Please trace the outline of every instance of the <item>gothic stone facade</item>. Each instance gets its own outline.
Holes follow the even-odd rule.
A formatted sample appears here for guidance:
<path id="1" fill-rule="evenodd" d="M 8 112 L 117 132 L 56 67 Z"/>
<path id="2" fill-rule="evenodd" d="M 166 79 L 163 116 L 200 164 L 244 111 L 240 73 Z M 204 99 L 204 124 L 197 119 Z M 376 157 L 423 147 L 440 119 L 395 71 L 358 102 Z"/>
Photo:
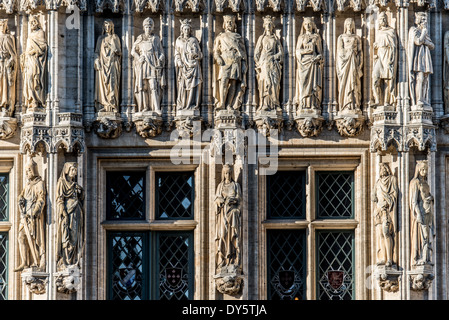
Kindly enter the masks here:
<path id="1" fill-rule="evenodd" d="M 446 0 L 304 0 L 23 0 L 0 0 L 0 125 L 0 299 L 25 300 L 74 299 L 397 299 L 448 299 L 448 179 L 448 162 L 449 4 Z"/>

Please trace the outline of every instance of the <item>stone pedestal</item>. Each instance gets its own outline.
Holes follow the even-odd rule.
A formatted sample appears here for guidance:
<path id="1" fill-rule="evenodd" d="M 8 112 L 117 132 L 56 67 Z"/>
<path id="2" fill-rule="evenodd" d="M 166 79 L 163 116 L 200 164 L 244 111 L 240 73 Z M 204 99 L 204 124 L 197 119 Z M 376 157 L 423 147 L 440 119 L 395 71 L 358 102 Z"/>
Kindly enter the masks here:
<path id="1" fill-rule="evenodd" d="M 194 136 L 201 133 L 203 119 L 202 118 L 199 110 L 179 110 L 174 120 L 176 126 L 176 130 L 178 131 L 180 137 L 192 138 Z"/>
<path id="2" fill-rule="evenodd" d="M 325 120 L 316 110 L 311 112 L 302 112 L 298 114 L 295 118 L 295 120 L 298 132 L 304 137 L 316 137 L 320 134 L 323 129 L 323 124 Z"/>
<path id="3" fill-rule="evenodd" d="M 242 288 L 243 284 L 243 278 L 240 272 L 231 266 L 230 268 L 225 270 L 221 270 L 219 274 L 214 275 L 215 282 L 216 288 L 220 293 L 232 296 L 239 294 Z"/>
<path id="4" fill-rule="evenodd" d="M 215 118 L 215 128 L 220 129 L 233 129 L 240 128 L 241 126 L 242 118 L 239 110 L 220 110 L 216 113 Z"/>
<path id="5" fill-rule="evenodd" d="M 67 268 L 61 271 L 54 273 L 54 277 L 55 285 L 57 292 L 64 294 L 69 294 L 76 293 L 80 289 L 81 285 L 81 280 L 82 276 L 80 270 L 77 266 L 68 266 Z"/>
<path id="6" fill-rule="evenodd" d="M 28 290 L 31 294 L 38 295 L 42 295 L 46 293 L 48 284 L 49 274 L 45 272 L 43 272 L 33 266 L 32 268 L 24 269 L 21 274 L 22 281 L 24 290 Z"/>
<path id="7" fill-rule="evenodd" d="M 122 121 L 120 114 L 113 112 L 99 112 L 94 122 L 94 130 L 99 137 L 106 139 L 112 139 L 117 138 L 121 135 L 122 131 Z"/>
<path id="8" fill-rule="evenodd" d="M 5 140 L 9 139 L 13 137 L 16 131 L 17 127 L 17 119 L 9 117 L 0 117 L 0 139 Z"/>
<path id="9" fill-rule="evenodd" d="M 257 128 L 260 133 L 266 137 L 270 136 L 270 131 L 275 130 L 280 131 L 282 127 L 283 119 L 282 115 L 282 111 L 270 110 L 272 111 L 264 111 L 262 110 L 257 113 L 254 120 L 256 124 Z"/>
<path id="10" fill-rule="evenodd" d="M 412 290 L 419 291 L 428 290 L 430 287 L 434 278 L 435 278 L 433 268 L 433 266 L 429 265 L 422 265 L 424 266 L 420 266 L 414 267 L 410 272 L 409 270 L 408 274 L 410 278 L 410 286 Z"/>
<path id="11" fill-rule="evenodd" d="M 334 118 L 337 128 L 337 130 L 341 136 L 346 137 L 355 137 L 359 135 L 364 131 L 365 117 L 360 113 L 339 113 L 335 119 Z"/>
<path id="12" fill-rule="evenodd" d="M 149 138 L 154 137 L 162 133 L 162 128 L 163 122 L 161 114 L 156 112 L 150 111 L 141 112 L 135 113 L 133 117 L 133 121 L 136 126 L 136 130 L 139 135 L 143 138 Z"/>
<path id="13" fill-rule="evenodd" d="M 381 289 L 388 292 L 397 292 L 399 289 L 399 281 L 401 280 L 402 272 L 395 267 L 387 267 L 384 265 L 378 265 L 375 271 L 376 275 L 376 279 Z"/>

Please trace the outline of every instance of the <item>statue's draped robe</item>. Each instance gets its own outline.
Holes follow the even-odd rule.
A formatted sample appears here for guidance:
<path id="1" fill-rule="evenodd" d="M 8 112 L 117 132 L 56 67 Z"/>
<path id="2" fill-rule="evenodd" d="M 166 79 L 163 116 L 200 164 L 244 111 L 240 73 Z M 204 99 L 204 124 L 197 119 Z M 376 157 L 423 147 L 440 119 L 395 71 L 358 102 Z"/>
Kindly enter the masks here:
<path id="1" fill-rule="evenodd" d="M 15 104 L 15 84 L 17 72 L 17 54 L 16 49 L 15 38 L 11 35 L 7 33 L 7 34 L 0 35 L 0 109 L 7 108 L 13 108 Z"/>

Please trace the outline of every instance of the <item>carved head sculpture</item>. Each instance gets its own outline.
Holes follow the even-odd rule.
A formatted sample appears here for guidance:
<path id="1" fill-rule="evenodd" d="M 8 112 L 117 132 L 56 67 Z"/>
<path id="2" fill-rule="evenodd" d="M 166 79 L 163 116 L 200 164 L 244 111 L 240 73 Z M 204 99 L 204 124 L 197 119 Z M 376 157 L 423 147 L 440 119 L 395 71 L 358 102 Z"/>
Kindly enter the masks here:
<path id="1" fill-rule="evenodd" d="M 347 18 L 344 23 L 344 33 L 353 34 L 355 34 L 355 22 L 353 18 Z"/>
<path id="2" fill-rule="evenodd" d="M 380 166 L 380 177 L 383 177 L 392 175 L 390 168 L 386 163 L 381 163 Z"/>
<path id="3" fill-rule="evenodd" d="M 224 15 L 223 18 L 223 28 L 227 31 L 235 31 L 236 27 L 236 16 L 234 15 Z"/>
<path id="4" fill-rule="evenodd" d="M 385 11 L 383 11 L 379 13 L 378 20 L 378 26 L 380 30 L 382 28 L 388 26 L 388 17 Z"/>
<path id="5" fill-rule="evenodd" d="M 266 33 L 272 34 L 274 29 L 274 25 L 275 17 L 272 17 L 268 15 L 263 17 L 263 27 Z"/>
<path id="6" fill-rule="evenodd" d="M 191 19 L 182 19 L 180 20 L 181 26 L 180 31 L 181 29 L 181 35 L 186 38 L 190 36 L 191 32 Z"/>
<path id="7" fill-rule="evenodd" d="M 64 164 L 63 171 L 63 178 L 67 181 L 72 181 L 76 180 L 77 175 L 78 165 L 76 162 L 67 162 Z"/>
<path id="8" fill-rule="evenodd" d="M 8 24 L 8 19 L 0 19 L 0 32 L 1 34 L 5 34 L 9 33 Z"/>
<path id="9" fill-rule="evenodd" d="M 143 27 L 146 35 L 150 35 L 154 28 L 154 20 L 152 18 L 148 17 L 143 22 Z"/>
<path id="10" fill-rule="evenodd" d="M 25 173 L 28 179 L 28 180 L 32 180 L 37 176 L 39 175 L 38 172 L 37 164 L 35 163 L 33 159 L 30 159 L 28 163 L 25 168 Z"/>
<path id="11" fill-rule="evenodd" d="M 317 29 L 314 19 L 314 17 L 304 17 L 303 23 L 302 25 L 300 34 L 311 33 L 315 33 Z"/>
<path id="12" fill-rule="evenodd" d="M 232 165 L 228 164 L 224 164 L 226 165 L 223 165 L 222 174 L 222 181 L 229 183 L 229 182 L 233 181 L 232 174 Z"/>
<path id="13" fill-rule="evenodd" d="M 418 160 L 415 169 L 414 180 L 420 177 L 425 179 L 425 180 L 427 179 L 428 167 L 428 161 L 426 160 L 420 160 L 419 162 Z"/>
<path id="14" fill-rule="evenodd" d="M 416 12 L 415 15 L 415 24 L 419 27 L 423 28 L 426 27 L 427 23 L 427 13 L 425 12 Z"/>
<path id="15" fill-rule="evenodd" d="M 41 27 L 39 19 L 40 18 L 36 15 L 31 15 L 30 18 L 29 22 L 31 31 L 35 31 L 40 29 Z"/>
<path id="16" fill-rule="evenodd" d="M 114 34 L 114 25 L 111 19 L 106 19 L 103 24 L 103 34 Z"/>

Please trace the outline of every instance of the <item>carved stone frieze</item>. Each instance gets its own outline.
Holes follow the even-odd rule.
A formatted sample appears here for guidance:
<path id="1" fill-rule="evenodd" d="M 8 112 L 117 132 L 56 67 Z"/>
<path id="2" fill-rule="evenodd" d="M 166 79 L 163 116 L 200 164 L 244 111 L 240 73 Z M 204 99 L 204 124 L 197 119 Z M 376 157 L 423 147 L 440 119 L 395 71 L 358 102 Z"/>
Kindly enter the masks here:
<path id="1" fill-rule="evenodd" d="M 93 124 L 94 130 L 99 137 L 106 139 L 113 139 L 117 138 L 121 135 L 122 131 L 122 120 L 119 114 L 112 112 L 99 112 L 97 117 Z"/>
<path id="2" fill-rule="evenodd" d="M 134 125 L 135 123 L 137 133 L 143 138 L 149 138 L 157 136 L 162 133 L 163 126 L 163 122 L 162 117 L 158 114 L 154 112 L 144 112 L 142 113 L 136 113 L 133 118 Z"/>
<path id="3" fill-rule="evenodd" d="M 22 282 L 28 289 L 31 293 L 39 295 L 44 294 L 46 293 L 47 289 L 49 274 L 44 272 L 39 271 L 35 271 L 33 268 L 29 268 L 24 270 L 21 275 Z"/>

